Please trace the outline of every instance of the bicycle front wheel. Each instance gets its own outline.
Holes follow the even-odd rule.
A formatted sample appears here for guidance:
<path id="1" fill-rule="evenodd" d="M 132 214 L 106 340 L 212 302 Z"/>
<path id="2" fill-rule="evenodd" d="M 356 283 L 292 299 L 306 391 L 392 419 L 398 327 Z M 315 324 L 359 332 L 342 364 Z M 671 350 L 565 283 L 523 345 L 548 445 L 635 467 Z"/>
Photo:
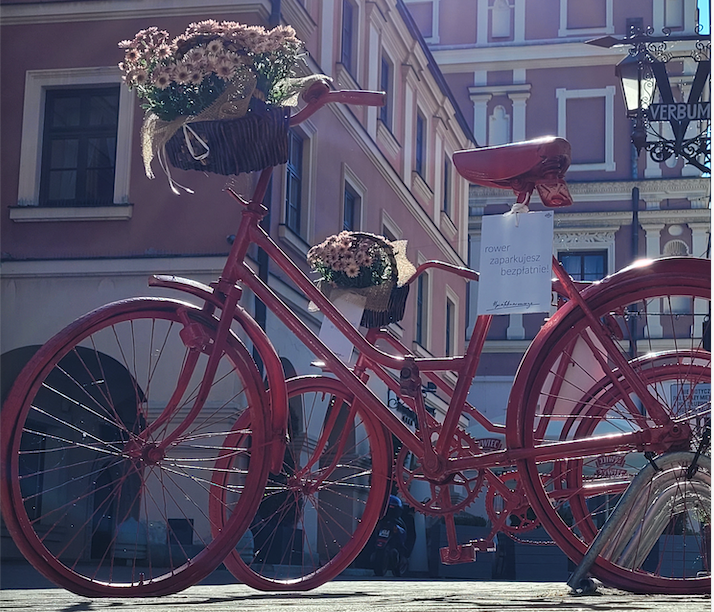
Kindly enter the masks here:
<path id="1" fill-rule="evenodd" d="M 200 414 L 186 421 L 197 396 L 215 334 L 215 320 L 193 306 L 174 301 L 143 298 L 111 304 L 82 317 L 44 345 L 19 376 L 2 410 L 2 513 L 19 551 L 46 577 L 66 589 L 87 597 L 139 597 L 172 594 L 201 580 L 218 565 L 250 523 L 267 478 L 264 423 L 265 391 L 253 360 L 238 338 L 230 335 Z M 224 452 L 222 443 L 239 414 L 251 415 L 250 446 L 234 449 L 235 461 L 232 515 L 215 537 L 208 511 L 212 468 Z"/>
<path id="2" fill-rule="evenodd" d="M 666 414 L 670 423 L 660 424 L 644 407 L 631 376 L 617 370 L 580 309 L 575 308 L 553 329 L 539 351 L 523 360 L 526 378 L 516 431 L 509 443 L 534 451 L 532 457 L 519 462 L 530 503 L 551 537 L 574 562 L 579 563 L 636 474 L 651 461 L 663 466 L 640 492 L 636 511 L 623 518 L 623 526 L 596 561 L 591 572 L 609 585 L 636 592 L 691 593 L 710 591 L 711 548 L 710 387 L 711 353 L 703 349 L 702 330 L 710 299 L 708 262 L 689 259 L 656 262 L 650 275 L 630 271 L 588 294 L 587 302 L 602 329 L 606 330 L 628 360 L 635 376 Z M 554 442 L 599 439 L 602 444 L 584 452 L 582 447 L 570 454 L 565 444 L 561 456 L 554 459 L 552 452 Z M 651 432 L 652 443 L 612 444 L 614 434 Z M 657 434 L 673 424 L 686 434 L 674 443 L 657 444 Z"/>
<path id="3" fill-rule="evenodd" d="M 332 579 L 350 565 L 365 546 L 378 520 L 387 496 L 390 472 L 390 448 L 383 430 L 355 402 L 339 381 L 325 377 L 306 376 L 287 380 L 290 413 L 289 438 L 280 473 L 269 476 L 263 499 L 245 537 L 224 561 L 225 566 L 241 581 L 254 588 L 267 591 L 312 589 Z M 210 498 L 220 516 L 230 505 L 234 457 L 229 453 L 223 463 L 219 463 L 214 478 L 218 494 Z M 248 423 L 244 416 L 237 422 L 233 432 L 226 440 L 225 447 L 243 446 Z"/>

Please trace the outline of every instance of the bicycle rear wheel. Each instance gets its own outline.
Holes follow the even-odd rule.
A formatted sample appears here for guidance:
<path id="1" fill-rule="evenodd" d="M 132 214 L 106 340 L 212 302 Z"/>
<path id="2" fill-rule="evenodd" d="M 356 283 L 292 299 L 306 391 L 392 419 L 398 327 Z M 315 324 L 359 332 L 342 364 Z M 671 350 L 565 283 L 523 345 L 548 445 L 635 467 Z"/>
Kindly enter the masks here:
<path id="1" fill-rule="evenodd" d="M 641 493 L 640 514 L 629 516 L 611 546 L 597 558 L 591 572 L 607 584 L 635 592 L 691 593 L 710 591 L 711 474 L 710 469 L 710 380 L 711 354 L 702 348 L 702 330 L 710 299 L 708 262 L 689 259 L 654 262 L 649 273 L 629 269 L 587 293 L 587 302 L 598 321 L 602 322 L 646 389 L 686 435 L 675 443 L 656 444 L 656 434 L 662 429 L 645 410 L 629 379 L 615 368 L 579 308 L 573 308 L 550 330 L 539 350 L 525 357 L 516 397 L 522 392 L 517 421 L 508 444 L 545 453 L 554 442 L 602 438 L 601 450 L 567 453 L 555 459 L 529 458 L 518 463 L 531 505 L 551 537 L 574 562 L 579 563 L 635 475 L 652 459 L 668 467 L 652 479 Z M 651 443 L 612 445 L 608 435 L 650 430 L 653 435 Z M 688 461 L 670 465 L 667 458 L 675 451 L 684 453 Z"/>
<path id="2" fill-rule="evenodd" d="M 381 427 L 353 402 L 353 398 L 339 381 L 324 377 L 307 376 L 287 380 L 290 410 L 289 439 L 281 472 L 269 476 L 264 497 L 245 537 L 224 561 L 225 566 L 241 581 L 254 588 L 268 591 L 313 589 L 332 579 L 353 562 L 369 539 L 383 509 L 388 490 L 390 471 L 390 445 Z M 234 456 L 227 454 L 226 459 L 218 464 L 213 478 L 219 494 L 210 497 L 217 514 L 213 523 L 219 526 L 225 508 L 230 508 L 230 492 L 232 488 Z M 225 442 L 225 447 L 242 446 L 248 419 L 242 416 Z"/>
<path id="3" fill-rule="evenodd" d="M 174 301 L 143 298 L 107 305 L 79 319 L 44 345 L 19 376 L 2 410 L 2 514 L 19 550 L 43 575 L 66 589 L 88 597 L 130 597 L 172 594 L 201 580 L 219 564 L 249 524 L 258 505 L 267 476 L 263 424 L 266 393 L 252 358 L 236 336 L 230 336 L 201 412 L 191 423 L 183 423 L 197 395 L 215 330 L 215 320 L 193 306 Z M 239 414 L 249 414 L 252 425 L 245 447 L 234 449 L 235 465 L 232 515 L 222 531 L 214 537 L 208 511 L 212 468 L 223 451 L 223 441 Z M 179 433 L 165 449 L 161 442 Z"/>

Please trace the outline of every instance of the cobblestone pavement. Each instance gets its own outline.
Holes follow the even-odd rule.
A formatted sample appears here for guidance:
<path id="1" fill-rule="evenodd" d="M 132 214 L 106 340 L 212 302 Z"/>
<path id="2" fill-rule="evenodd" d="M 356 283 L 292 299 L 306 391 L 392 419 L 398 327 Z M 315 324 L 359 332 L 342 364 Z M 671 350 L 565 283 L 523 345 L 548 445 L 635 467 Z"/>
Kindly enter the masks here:
<path id="1" fill-rule="evenodd" d="M 497 612 L 547 611 L 552 612 L 600 612 L 605 611 L 630 612 L 711 612 L 711 596 L 637 595 L 600 587 L 595 594 L 575 597 L 564 583 L 489 582 L 441 580 L 380 579 L 336 580 L 308 593 L 262 593 L 240 584 L 204 584 L 192 587 L 178 594 L 161 598 L 133 599 L 104 599 L 90 600 L 57 588 L 50 588 L 39 583 L 35 588 L 16 588 L 4 580 L 0 594 L 0 609 L 4 612 L 34 611 L 43 612 L 125 612 L 135 610 L 147 612 L 271 612 L 275 610 L 290 612 L 456 612 L 464 611 Z"/>

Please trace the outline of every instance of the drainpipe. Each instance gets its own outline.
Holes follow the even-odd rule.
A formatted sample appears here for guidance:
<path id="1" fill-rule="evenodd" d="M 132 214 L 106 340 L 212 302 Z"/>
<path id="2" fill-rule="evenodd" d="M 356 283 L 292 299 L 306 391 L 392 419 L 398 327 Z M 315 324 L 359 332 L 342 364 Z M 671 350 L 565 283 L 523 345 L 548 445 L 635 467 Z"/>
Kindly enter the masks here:
<path id="1" fill-rule="evenodd" d="M 634 262 L 639 257 L 639 218 L 638 216 L 640 193 L 639 187 L 633 186 L 631 196 L 632 221 L 631 230 L 631 245 L 632 261 Z M 630 341 L 629 352 L 632 359 L 637 358 L 637 340 L 636 335 L 638 318 L 634 312 L 630 315 Z M 637 182 L 638 177 L 638 160 L 639 154 L 635 146 L 631 144 L 631 178 Z"/>

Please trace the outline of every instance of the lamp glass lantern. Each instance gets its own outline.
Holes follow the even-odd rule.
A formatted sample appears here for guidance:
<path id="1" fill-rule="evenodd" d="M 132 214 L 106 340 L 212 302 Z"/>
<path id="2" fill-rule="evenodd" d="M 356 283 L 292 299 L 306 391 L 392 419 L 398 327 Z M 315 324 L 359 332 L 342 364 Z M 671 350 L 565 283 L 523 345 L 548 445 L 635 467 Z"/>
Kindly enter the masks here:
<path id="1" fill-rule="evenodd" d="M 651 62 L 644 58 L 641 53 L 635 56 L 629 55 L 616 65 L 616 74 L 621 83 L 628 117 L 636 117 L 650 106 L 653 100 L 656 86 L 656 81 Z"/>

